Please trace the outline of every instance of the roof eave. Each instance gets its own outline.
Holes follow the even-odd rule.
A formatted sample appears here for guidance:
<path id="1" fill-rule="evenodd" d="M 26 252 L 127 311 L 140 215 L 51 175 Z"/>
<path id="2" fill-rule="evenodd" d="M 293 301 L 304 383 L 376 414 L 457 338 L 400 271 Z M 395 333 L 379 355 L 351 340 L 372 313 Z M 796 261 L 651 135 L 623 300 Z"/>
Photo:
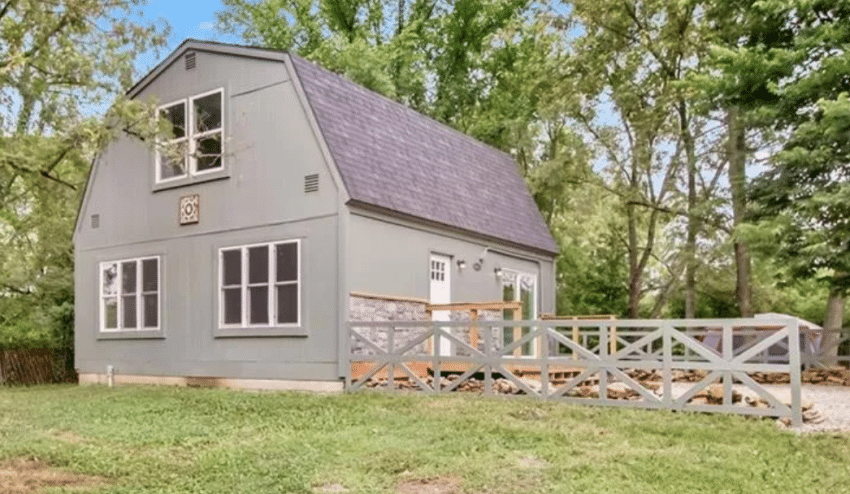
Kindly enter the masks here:
<path id="1" fill-rule="evenodd" d="M 553 258 L 559 254 L 555 244 L 554 250 L 532 245 L 520 243 L 494 236 L 417 216 L 373 204 L 355 199 L 351 199 L 346 204 L 349 208 L 357 209 L 368 212 L 378 213 L 387 216 L 443 230 L 461 234 L 485 241 L 497 243 L 501 244 L 505 246 L 527 251 Z"/>
<path id="2" fill-rule="evenodd" d="M 185 53 L 191 51 L 230 55 L 271 61 L 284 62 L 286 53 L 282 51 L 262 48 L 223 44 L 214 42 L 188 39 L 182 43 L 167 57 L 151 70 L 126 92 L 127 97 L 134 98 L 149 85 L 165 70 Z"/>

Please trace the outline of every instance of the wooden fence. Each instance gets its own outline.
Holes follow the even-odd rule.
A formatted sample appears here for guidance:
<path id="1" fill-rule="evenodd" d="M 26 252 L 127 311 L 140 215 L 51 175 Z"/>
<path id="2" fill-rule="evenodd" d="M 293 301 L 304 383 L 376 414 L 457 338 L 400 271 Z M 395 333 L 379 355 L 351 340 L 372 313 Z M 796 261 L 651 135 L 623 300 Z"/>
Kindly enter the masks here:
<path id="1" fill-rule="evenodd" d="M 71 352 L 67 350 L 41 349 L 0 349 L 0 385 L 25 385 L 44 384 L 62 382 L 75 382 L 76 378 L 72 364 L 68 362 Z"/>
<path id="2" fill-rule="evenodd" d="M 800 330 L 796 319 L 771 319 L 566 321 L 376 322 L 350 322 L 349 353 L 352 373 L 345 379 L 348 391 L 371 387 L 397 391 L 402 383 L 425 393 L 442 393 L 455 391 L 475 379 L 484 395 L 496 394 L 506 385 L 517 394 L 543 399 L 585 404 L 788 417 L 796 424 L 802 424 Z M 755 373 L 788 373 L 790 377 L 790 397 L 781 397 L 752 378 Z M 771 361 L 764 356 L 778 344 L 787 349 L 785 361 Z M 674 376 L 689 372 L 700 377 L 693 382 L 674 382 Z M 695 399 L 710 388 L 716 396 L 714 404 Z M 632 398 L 612 397 L 611 387 L 615 382 L 619 390 L 627 390 Z M 657 376 L 657 386 L 633 376 L 641 373 Z M 466 334 L 478 335 L 478 345 L 472 346 Z M 706 346 L 705 339 L 716 336 L 718 340 L 712 347 Z M 740 399 L 742 390 L 752 397 L 749 401 Z M 595 394 L 585 392 L 590 385 L 596 388 Z M 517 354 L 519 348 L 534 349 Z"/>

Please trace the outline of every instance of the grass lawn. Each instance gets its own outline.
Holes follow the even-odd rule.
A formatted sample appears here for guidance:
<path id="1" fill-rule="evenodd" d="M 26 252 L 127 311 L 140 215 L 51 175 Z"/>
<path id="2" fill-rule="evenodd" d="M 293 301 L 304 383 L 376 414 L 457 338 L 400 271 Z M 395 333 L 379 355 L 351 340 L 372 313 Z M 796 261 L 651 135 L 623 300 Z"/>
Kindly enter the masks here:
<path id="1" fill-rule="evenodd" d="M 737 417 L 578 407 L 524 400 L 484 399 L 468 395 L 430 397 L 411 395 L 363 394 L 325 396 L 290 393 L 262 393 L 188 388 L 43 386 L 27 388 L 0 388 L 0 492 L 197 493 L 301 493 L 324 492 L 442 494 L 451 493 L 673 493 L 850 492 L 850 435 L 798 435 L 778 429 L 772 421 Z M 46 472 L 68 482 L 27 482 L 13 476 L 25 470 Z M 57 485 L 41 491 L 31 485 Z"/>

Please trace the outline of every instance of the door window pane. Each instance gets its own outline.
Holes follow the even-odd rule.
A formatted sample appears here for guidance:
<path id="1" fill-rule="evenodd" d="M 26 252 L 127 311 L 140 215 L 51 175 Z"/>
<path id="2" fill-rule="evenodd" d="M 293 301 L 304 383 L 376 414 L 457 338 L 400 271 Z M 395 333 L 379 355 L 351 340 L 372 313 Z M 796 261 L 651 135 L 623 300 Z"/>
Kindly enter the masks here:
<path id="1" fill-rule="evenodd" d="M 280 282 L 289 281 L 296 281 L 298 277 L 298 245 L 295 243 L 285 243 L 276 245 L 276 281 Z"/>
<path id="2" fill-rule="evenodd" d="M 535 317 L 535 304 L 534 295 L 535 289 L 534 282 L 534 278 L 529 276 L 522 276 L 519 281 L 520 289 L 520 301 L 522 304 L 522 319 L 527 320 L 533 320 Z M 530 341 L 522 344 L 522 354 L 528 356 L 533 355 L 532 342 Z M 530 333 L 531 327 L 522 327 L 522 336 Z"/>
<path id="3" fill-rule="evenodd" d="M 289 284 L 276 287 L 277 293 L 277 322 L 281 324 L 294 323 L 298 323 L 298 285 L 294 284 Z"/>

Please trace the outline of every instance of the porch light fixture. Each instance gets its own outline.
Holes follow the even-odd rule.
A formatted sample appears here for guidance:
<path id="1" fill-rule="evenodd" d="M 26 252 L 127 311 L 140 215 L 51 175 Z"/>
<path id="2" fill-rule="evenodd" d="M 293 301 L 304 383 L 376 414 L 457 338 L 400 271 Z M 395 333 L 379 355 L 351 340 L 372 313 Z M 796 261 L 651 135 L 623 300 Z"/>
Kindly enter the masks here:
<path id="1" fill-rule="evenodd" d="M 495 277 L 500 280 L 501 280 L 503 273 L 503 271 L 501 267 L 500 266 L 496 266 L 494 270 Z"/>
<path id="2" fill-rule="evenodd" d="M 460 258 L 457 262 L 457 266 L 459 270 L 463 270 L 466 266 L 466 264 L 465 260 L 461 259 Z"/>

